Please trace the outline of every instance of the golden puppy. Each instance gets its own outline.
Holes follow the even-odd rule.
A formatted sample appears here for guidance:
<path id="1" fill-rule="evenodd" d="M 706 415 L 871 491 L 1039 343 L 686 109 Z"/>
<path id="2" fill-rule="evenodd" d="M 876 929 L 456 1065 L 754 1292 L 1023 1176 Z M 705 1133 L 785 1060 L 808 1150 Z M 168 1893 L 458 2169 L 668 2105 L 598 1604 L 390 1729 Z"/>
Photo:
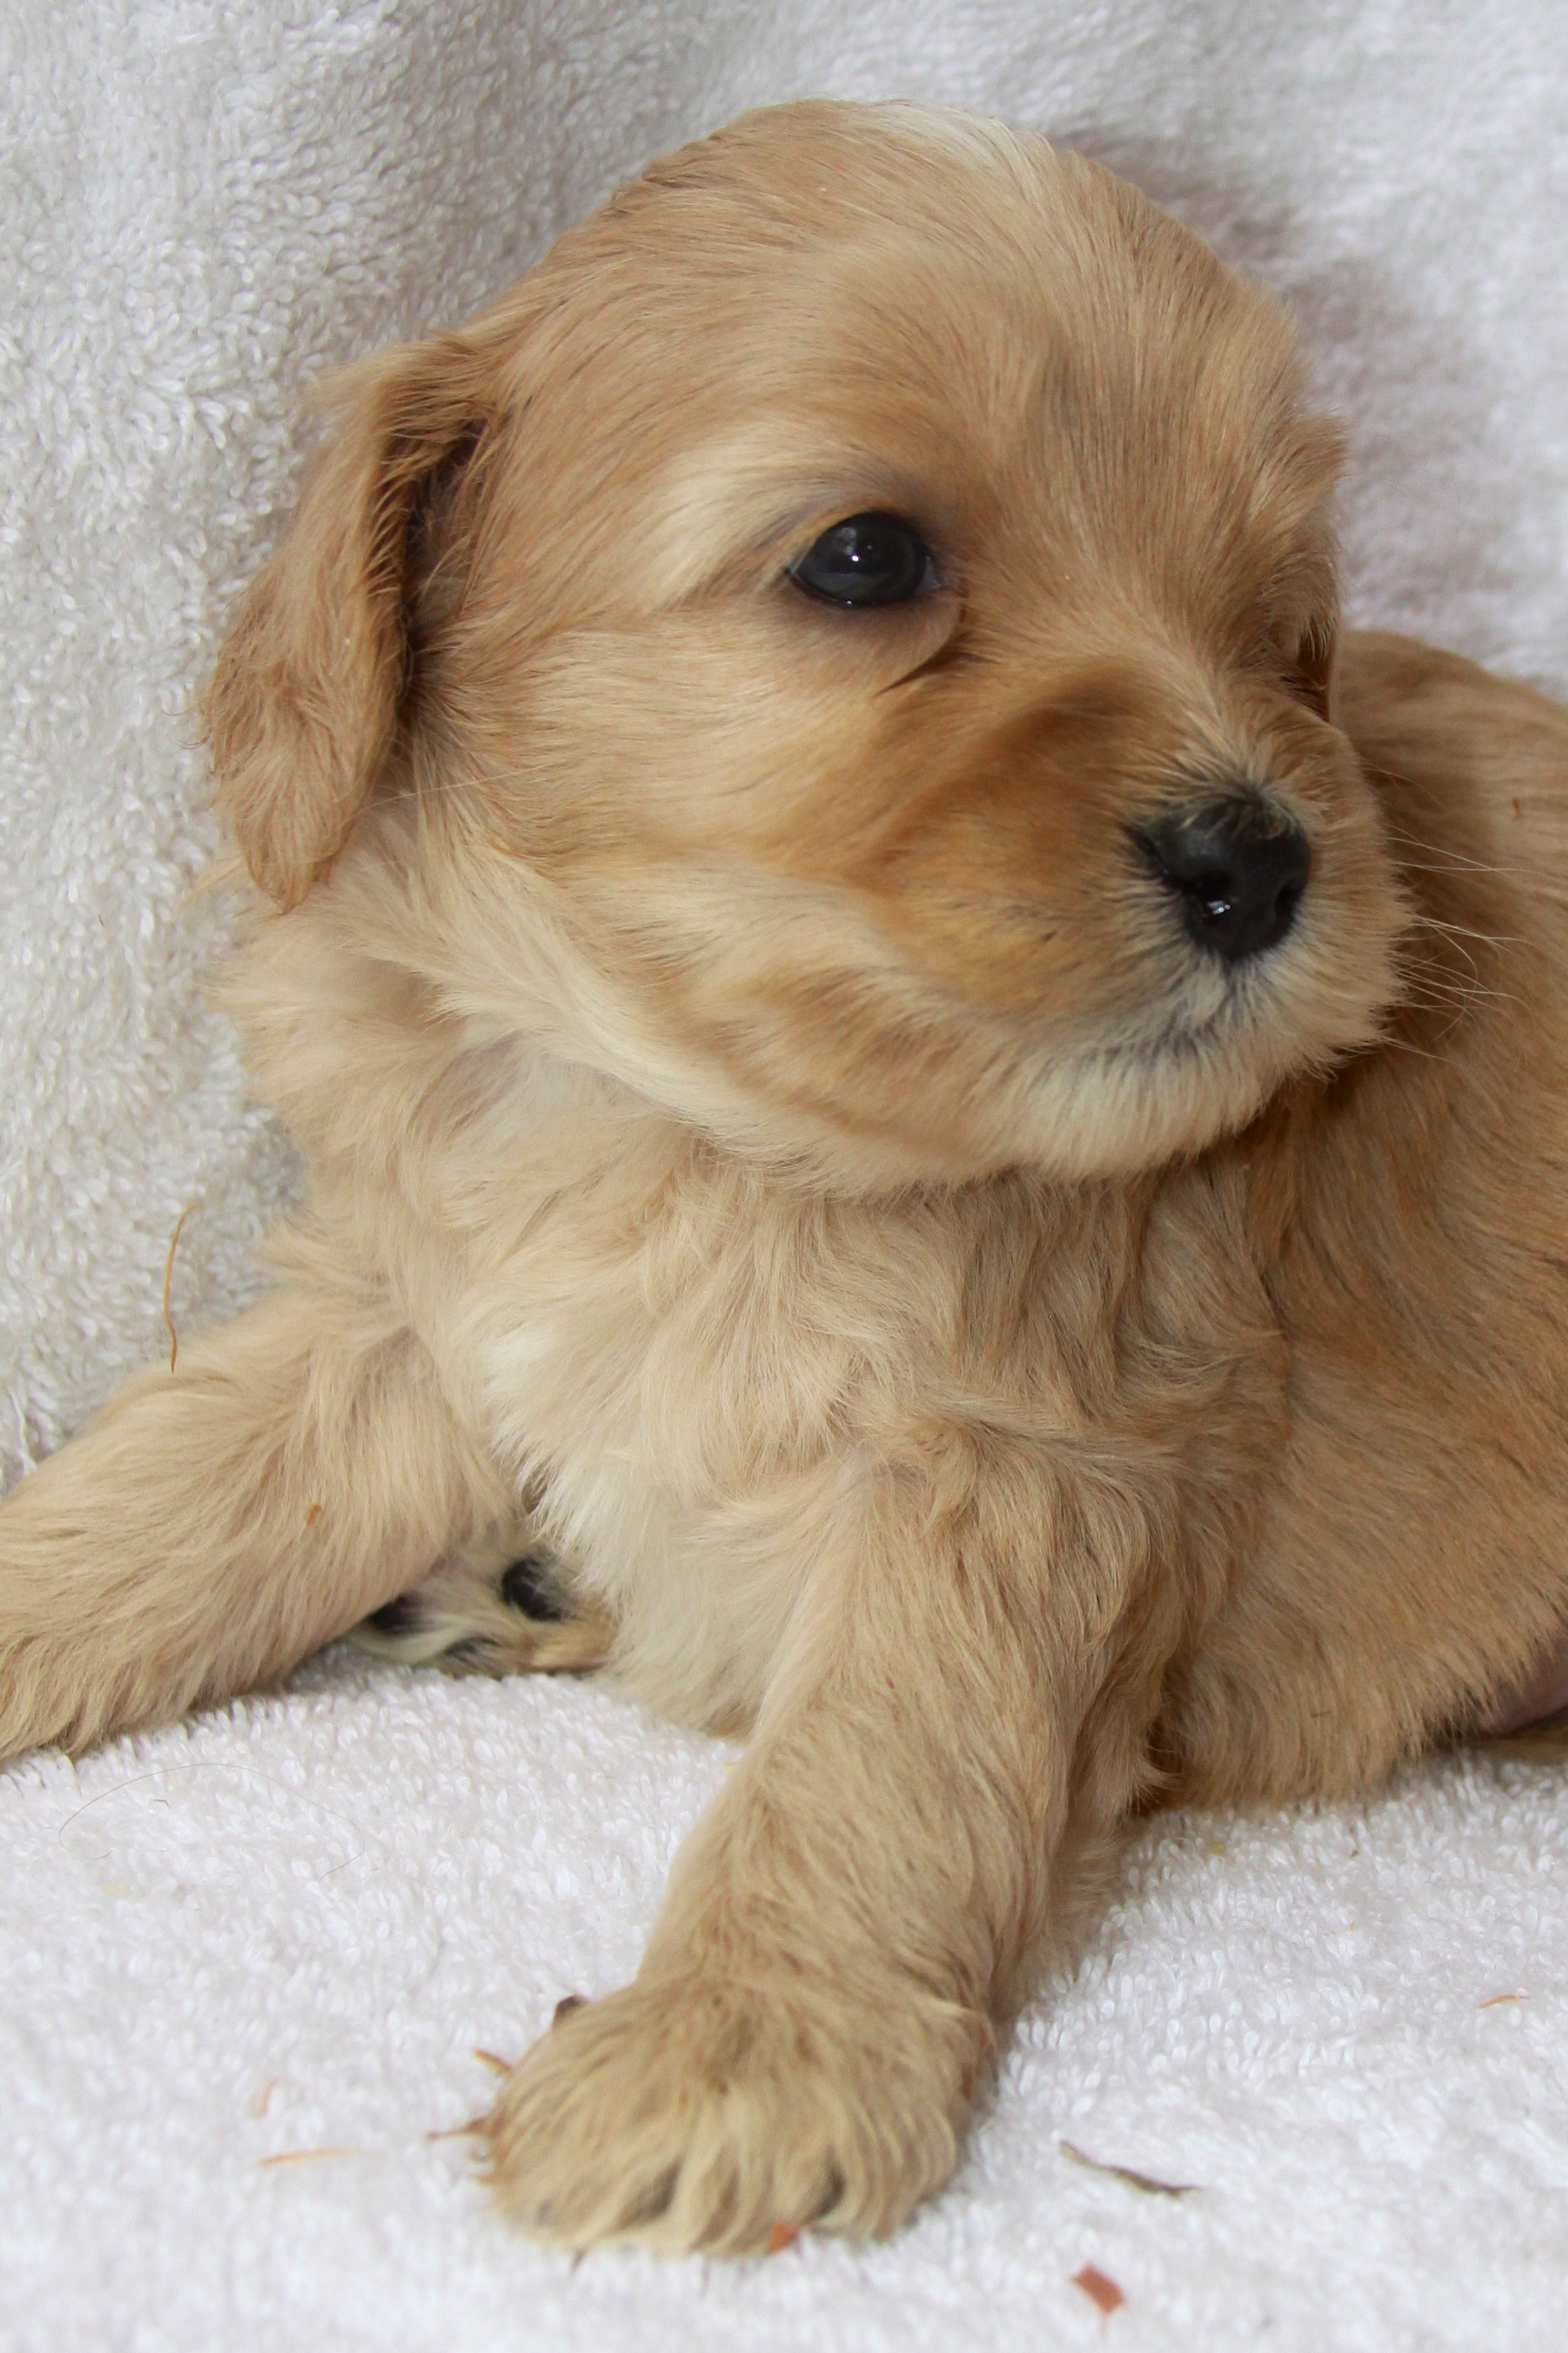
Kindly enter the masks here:
<path id="1" fill-rule="evenodd" d="M 747 1754 L 683 1853 L 637 1982 L 564 2018 L 508 2081 L 488 2126 L 498 2193 L 521 2221 L 563 2242 L 752 2249 L 787 2225 L 884 2232 L 947 2177 L 1007 2014 L 1129 1812 L 1164 1795 L 1235 1801 L 1346 1792 L 1455 1731 L 1518 1715 L 1568 1619 L 1568 713 L 1457 660 L 1385 638 L 1336 644 L 1332 429 L 1304 411 L 1286 322 L 1185 230 L 1091 163 L 957 115 L 821 104 L 763 112 L 649 170 L 475 324 L 363 366 L 288 537 L 245 601 L 205 704 L 222 807 L 259 892 L 228 995 L 255 1076 L 306 1154 L 310 1204 L 272 1242 L 276 1289 L 234 1324 L 133 1383 L 0 1512 L 0 1730 L 5 1747 L 91 1741 L 265 1681 L 435 1573 L 382 1621 L 384 1640 L 551 1667 L 607 1654 L 625 1686 L 690 1724 L 752 1732 Z"/>

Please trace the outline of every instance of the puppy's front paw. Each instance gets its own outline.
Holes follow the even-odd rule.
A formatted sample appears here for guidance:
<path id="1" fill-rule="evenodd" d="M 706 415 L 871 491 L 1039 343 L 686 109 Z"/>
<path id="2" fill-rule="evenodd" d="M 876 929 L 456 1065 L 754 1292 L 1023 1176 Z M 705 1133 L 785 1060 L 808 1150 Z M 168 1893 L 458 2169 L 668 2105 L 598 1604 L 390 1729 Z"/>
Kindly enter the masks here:
<path id="1" fill-rule="evenodd" d="M 486 2123 L 494 2189 L 509 2214 L 531 2233 L 576 2249 L 612 2240 L 637 2241 L 664 2252 L 767 2252 L 807 2226 L 868 2237 L 890 2232 L 952 2171 L 968 2090 L 990 2036 L 985 2023 L 944 2004 L 901 2018 L 832 2000 L 803 2004 L 797 1982 L 750 1987 L 669 1978 L 635 1985 L 598 2003 L 559 2012 L 556 2026 L 517 2066 Z"/>

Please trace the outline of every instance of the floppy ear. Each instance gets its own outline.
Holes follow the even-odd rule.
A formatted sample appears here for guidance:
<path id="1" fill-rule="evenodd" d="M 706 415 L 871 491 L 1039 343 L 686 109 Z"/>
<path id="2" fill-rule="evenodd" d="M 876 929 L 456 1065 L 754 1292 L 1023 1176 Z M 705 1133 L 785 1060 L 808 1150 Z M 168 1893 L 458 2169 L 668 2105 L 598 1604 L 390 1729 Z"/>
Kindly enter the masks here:
<path id="1" fill-rule="evenodd" d="M 395 350 L 348 371 L 330 386 L 328 403 L 344 413 L 336 435 L 311 470 L 284 542 L 246 593 L 202 701 L 202 720 L 215 765 L 216 806 L 258 886 L 285 909 L 295 904 L 332 863 L 374 788 L 394 743 L 409 668 L 408 605 L 411 536 L 429 485 L 444 468 L 468 461 L 497 417 L 495 359 L 477 339 L 452 333 Z"/>

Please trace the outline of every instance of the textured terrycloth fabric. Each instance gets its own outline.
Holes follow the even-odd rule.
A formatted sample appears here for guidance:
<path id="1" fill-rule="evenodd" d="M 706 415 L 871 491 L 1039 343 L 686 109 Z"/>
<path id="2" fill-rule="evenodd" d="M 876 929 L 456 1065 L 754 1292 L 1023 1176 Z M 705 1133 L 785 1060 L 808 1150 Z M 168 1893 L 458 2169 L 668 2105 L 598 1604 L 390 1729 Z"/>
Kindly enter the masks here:
<path id="1" fill-rule="evenodd" d="M 1325 391 L 1352 428 L 1345 522 L 1353 612 L 1424 632 L 1550 685 L 1568 682 L 1568 16 L 1558 0 L 773 0 L 767 9 L 730 0 L 8 0 L 0 39 L 0 1474 L 11 1478 L 66 1436 L 120 1372 L 158 1353 L 168 1239 L 186 1207 L 170 1304 L 182 1332 L 229 1310 L 253 1284 L 250 1245 L 291 1181 L 289 1152 L 245 1101 L 231 1043 L 198 998 L 223 920 L 215 902 L 183 904 L 212 842 L 187 707 L 226 603 L 280 529 L 305 444 L 302 390 L 328 364 L 466 313 L 644 156 L 752 102 L 807 90 L 948 99 L 1051 130 L 1122 167 L 1294 300 Z M 739 2272 L 595 2259 L 576 2273 L 504 2237 L 462 2175 L 461 2144 L 422 2139 L 483 2095 L 474 2042 L 515 2049 L 568 1985 L 597 1991 L 630 1970 L 668 1852 L 723 1761 L 592 1692 L 359 1681 L 341 1665 L 274 1700 L 69 1767 L 46 1759 L 0 1779 L 0 2343 L 89 2348 L 976 2344 L 1098 2343 L 1103 2324 L 1067 2274 L 1096 2262 L 1130 2298 L 1105 2327 L 1133 2345 L 1432 2346 L 1557 2343 L 1568 2267 L 1563 1840 L 1568 1805 L 1549 1776 L 1501 1764 L 1431 1769 L 1364 1812 L 1150 1832 L 1117 1940 L 1022 2036 L 963 2183 L 903 2242 L 868 2257 L 815 2248 Z M 1060 2155 L 1062 2135 L 1097 2154 L 1203 2186 L 1188 2200 L 1149 2199 Z M 373 2153 L 257 2169 L 267 2154 L 340 2141 Z"/>
<path id="2" fill-rule="evenodd" d="M 728 1750 L 658 1725 L 588 1685 L 464 1684 L 332 1661 L 307 1672 L 294 1692 L 69 1765 L 49 1757 L 0 1777 L 0 2341 L 9 2353 L 1015 2353 L 1109 2345 L 1122 2352 L 1549 2353 L 1561 2345 L 1568 2263 L 1568 1801 L 1552 1773 L 1494 1759 L 1425 1768 L 1370 1805 L 1253 1821 L 1193 1818 L 1143 1834 L 1121 1902 L 1074 1979 L 1030 2011 L 1005 2055 L 998 2094 L 954 2185 L 893 2243 L 863 2252 L 812 2242 L 740 2265 L 599 2253 L 578 2264 L 515 2239 L 488 2208 L 463 2138 L 433 2138 L 486 2104 L 496 2080 L 479 2052 L 517 2055 L 566 1992 L 606 1992 L 633 1970 L 675 1842 L 721 1781 Z M 1061 2144 L 1190 2190 L 1168 2199 L 1076 2163 Z M 1092 2264 L 1127 2297 L 1108 2326 L 1072 2280 Z"/>

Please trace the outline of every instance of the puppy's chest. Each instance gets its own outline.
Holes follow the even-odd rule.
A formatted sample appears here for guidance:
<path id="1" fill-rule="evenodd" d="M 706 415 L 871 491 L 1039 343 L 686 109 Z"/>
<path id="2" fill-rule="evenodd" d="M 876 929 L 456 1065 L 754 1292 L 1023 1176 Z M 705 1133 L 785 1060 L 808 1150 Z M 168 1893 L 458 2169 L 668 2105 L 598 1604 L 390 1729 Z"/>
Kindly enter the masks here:
<path id="1" fill-rule="evenodd" d="M 1129 1257 L 1136 1246 L 1115 1204 L 1063 1202 L 1021 1182 L 888 1204 L 812 1198 L 689 1151 L 658 1177 L 563 1186 L 536 1205 L 511 1250 L 477 1277 L 465 1316 L 492 1444 L 518 1477 L 545 1488 L 562 1533 L 577 1551 L 665 1550 L 703 1525 L 744 1515 L 755 1531 L 820 1511 L 831 1493 L 853 1493 L 911 1432 L 952 1423 L 1005 1429 L 1053 1474 L 1089 1438 L 1122 1453 L 1147 1486 L 1176 1434 L 1212 1397 L 1218 1335 L 1205 1329 L 1196 1348 L 1129 1320 Z"/>
<path id="2" fill-rule="evenodd" d="M 862 1440 L 868 1421 L 935 1391 L 951 1371 L 951 1270 L 894 1246 L 876 1219 L 828 1204 L 778 1197 L 741 1176 L 687 1173 L 637 1198 L 609 1186 L 566 1189 L 542 1208 L 519 1248 L 479 1285 L 471 1308 L 493 1438 L 503 1456 L 558 1482 L 593 1476 L 626 1482 L 668 1511 L 700 1512 L 808 1472 Z"/>

